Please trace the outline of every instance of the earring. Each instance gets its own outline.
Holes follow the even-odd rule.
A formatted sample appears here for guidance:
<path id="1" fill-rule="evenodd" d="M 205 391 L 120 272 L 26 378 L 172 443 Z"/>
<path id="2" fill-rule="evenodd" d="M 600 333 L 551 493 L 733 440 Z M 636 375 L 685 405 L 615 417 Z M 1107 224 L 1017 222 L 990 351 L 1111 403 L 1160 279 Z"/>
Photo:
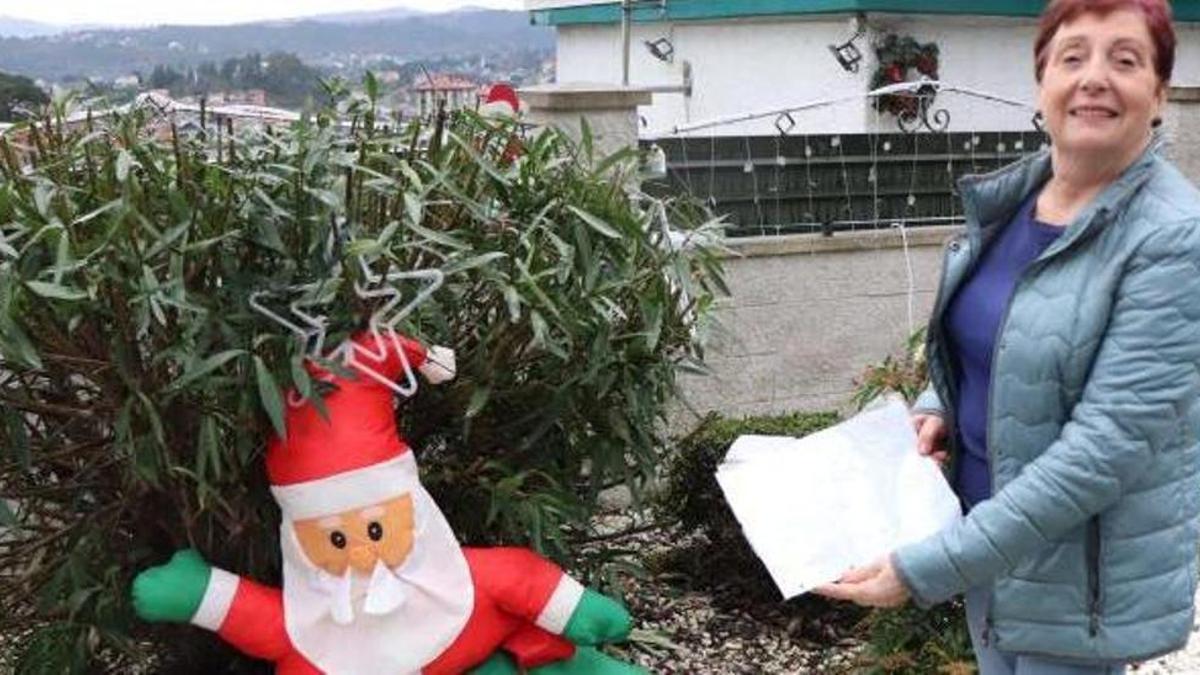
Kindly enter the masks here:
<path id="1" fill-rule="evenodd" d="M 1033 116 L 1031 121 L 1036 130 L 1040 132 L 1044 132 L 1044 116 L 1041 110 L 1037 110 Z"/>
<path id="2" fill-rule="evenodd" d="M 1151 124 L 1152 128 L 1156 129 L 1162 126 L 1164 121 L 1162 117 L 1156 117 L 1152 119 Z"/>

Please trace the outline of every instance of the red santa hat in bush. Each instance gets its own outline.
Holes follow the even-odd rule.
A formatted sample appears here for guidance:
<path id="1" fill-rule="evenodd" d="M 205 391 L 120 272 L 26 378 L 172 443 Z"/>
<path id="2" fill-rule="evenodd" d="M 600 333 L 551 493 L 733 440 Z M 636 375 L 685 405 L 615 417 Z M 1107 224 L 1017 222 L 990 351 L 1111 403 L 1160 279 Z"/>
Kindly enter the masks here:
<path id="1" fill-rule="evenodd" d="M 349 367 L 358 376 L 350 380 L 310 366 L 315 377 L 336 385 L 323 399 L 327 417 L 306 400 L 287 405 L 285 438 L 273 437 L 268 446 L 266 464 L 273 494 L 282 511 L 283 591 L 286 629 L 296 648 L 323 672 L 417 672 L 455 640 L 470 616 L 474 601 L 470 568 L 446 519 L 421 484 L 412 450 L 399 436 L 395 421 L 394 392 L 379 380 L 396 380 L 406 371 L 405 362 L 434 382 L 454 374 L 445 364 L 446 351 L 428 351 L 417 342 L 395 335 L 366 334 L 355 337 Z M 303 552 L 292 524 L 297 520 L 324 517 L 372 505 L 410 494 L 414 511 L 413 545 L 406 559 L 394 569 L 383 569 L 381 561 L 369 578 L 349 569 L 337 579 L 313 564 Z"/>
<path id="2" fill-rule="evenodd" d="M 507 83 L 495 83 L 487 87 L 483 97 L 483 102 L 480 108 L 480 112 L 487 116 L 498 117 L 515 117 L 520 111 L 520 101 L 515 89 Z"/>

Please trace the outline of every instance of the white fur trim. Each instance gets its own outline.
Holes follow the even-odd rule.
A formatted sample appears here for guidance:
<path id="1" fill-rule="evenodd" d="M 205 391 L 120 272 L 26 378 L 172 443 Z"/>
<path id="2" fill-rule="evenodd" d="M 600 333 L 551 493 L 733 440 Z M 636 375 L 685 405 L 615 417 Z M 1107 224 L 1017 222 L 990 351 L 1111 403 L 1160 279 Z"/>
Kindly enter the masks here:
<path id="1" fill-rule="evenodd" d="M 426 361 L 418 370 L 430 383 L 437 384 L 454 378 L 456 374 L 456 356 L 454 350 L 441 346 L 433 346 L 427 352 Z"/>
<path id="2" fill-rule="evenodd" d="M 419 483 L 418 470 L 410 448 L 397 458 L 327 478 L 283 486 L 272 486 L 271 490 L 283 513 L 286 522 L 334 514 L 388 500 L 409 492 Z"/>
<path id="3" fill-rule="evenodd" d="M 211 631 L 218 631 L 223 623 L 233 602 L 239 583 L 239 578 L 235 575 L 221 569 L 213 567 L 211 571 L 209 582 L 203 599 L 195 614 L 190 620 L 192 624 Z"/>
<path id="4" fill-rule="evenodd" d="M 584 592 L 584 587 L 578 582 L 564 573 L 546 605 L 535 621 L 537 626 L 554 634 L 561 635 L 565 629 Z"/>

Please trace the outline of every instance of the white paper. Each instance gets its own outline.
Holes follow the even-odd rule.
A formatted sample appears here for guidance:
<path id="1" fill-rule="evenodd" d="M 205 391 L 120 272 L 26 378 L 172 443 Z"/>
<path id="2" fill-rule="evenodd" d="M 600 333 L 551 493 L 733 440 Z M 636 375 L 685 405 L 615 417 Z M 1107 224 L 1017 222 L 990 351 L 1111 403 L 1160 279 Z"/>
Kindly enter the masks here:
<path id="1" fill-rule="evenodd" d="M 918 455 L 909 411 L 902 402 L 894 401 L 866 411 L 838 425 L 800 439 L 768 436 L 742 436 L 733 444 L 715 475 L 750 545 L 764 563 L 785 598 L 795 597 L 817 586 L 837 580 L 849 567 L 865 565 L 905 544 L 925 538 L 961 518 L 960 505 L 934 460 Z"/>

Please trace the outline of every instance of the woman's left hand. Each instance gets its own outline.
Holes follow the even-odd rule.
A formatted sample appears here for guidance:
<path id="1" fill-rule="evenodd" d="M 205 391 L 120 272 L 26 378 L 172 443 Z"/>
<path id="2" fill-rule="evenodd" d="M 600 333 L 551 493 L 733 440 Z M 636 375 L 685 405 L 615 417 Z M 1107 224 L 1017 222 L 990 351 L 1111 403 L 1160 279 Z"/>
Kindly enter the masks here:
<path id="1" fill-rule="evenodd" d="M 835 584 L 829 584 L 813 589 L 815 593 L 833 599 L 851 601 L 862 606 L 887 608 L 900 606 L 907 602 L 910 597 L 910 593 L 898 576 L 891 562 L 890 556 L 885 556 L 867 566 L 849 569 Z"/>

